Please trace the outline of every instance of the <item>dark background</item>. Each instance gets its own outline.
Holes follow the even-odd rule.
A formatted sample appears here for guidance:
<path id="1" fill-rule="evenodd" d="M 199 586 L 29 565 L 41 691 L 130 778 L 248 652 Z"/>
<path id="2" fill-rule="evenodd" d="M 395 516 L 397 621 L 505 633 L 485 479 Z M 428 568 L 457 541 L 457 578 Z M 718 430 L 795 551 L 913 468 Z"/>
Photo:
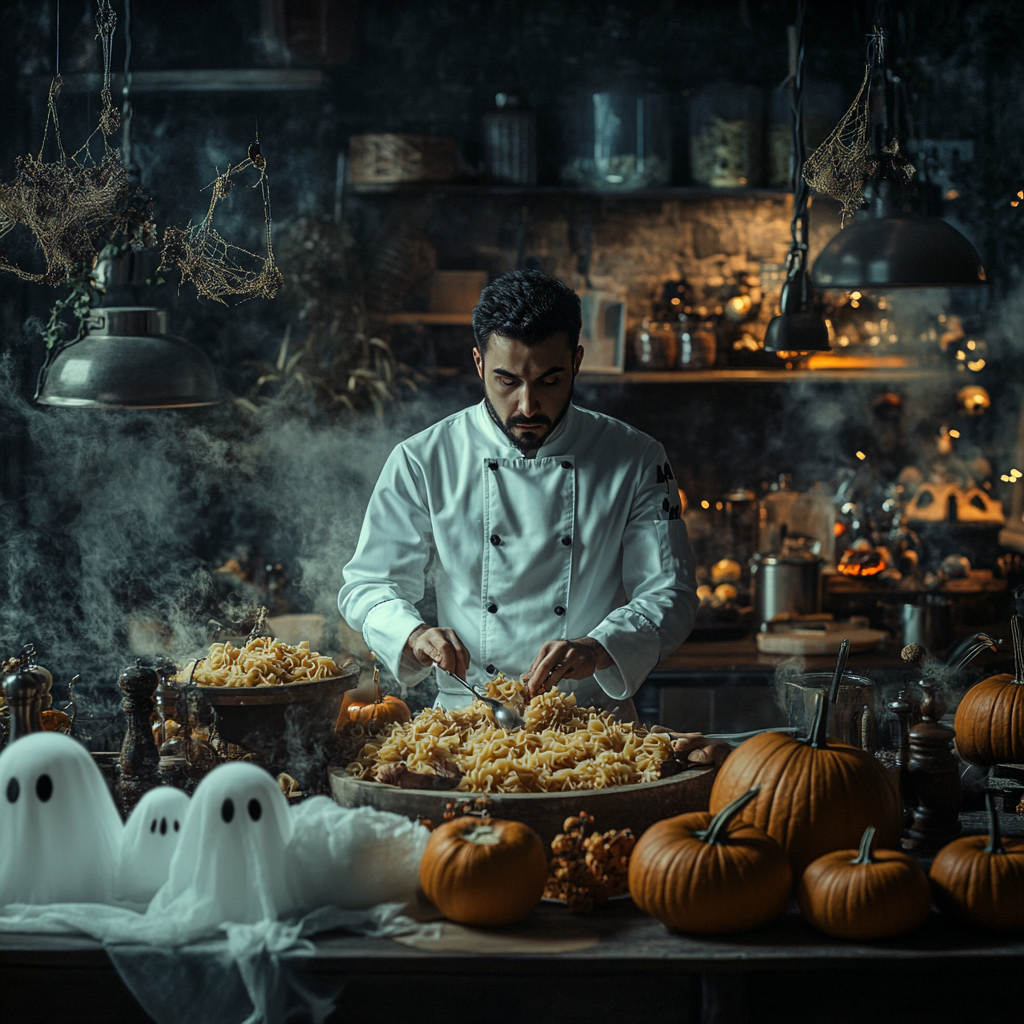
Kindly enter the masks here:
<path id="1" fill-rule="evenodd" d="M 195 642 L 197 621 L 220 599 L 208 570 L 244 546 L 288 567 L 291 606 L 328 613 L 371 486 L 387 452 L 398 439 L 479 397 L 478 384 L 457 378 L 424 384 L 382 412 L 328 417 L 316 408 L 253 413 L 235 402 L 204 410 L 128 414 L 42 409 L 29 403 L 43 352 L 33 318 L 42 318 L 61 291 L 23 283 L 7 273 L 0 278 L 3 455 L 0 461 L 0 654 L 34 638 L 59 679 L 80 671 L 98 693 L 107 693 L 129 650 L 126 614 L 180 623 L 180 643 Z M 132 0 L 131 70 L 325 67 L 329 86 L 318 92 L 140 94 L 133 99 L 132 170 L 151 196 L 158 229 L 202 216 L 214 170 L 241 159 L 257 123 L 272 182 L 274 222 L 286 277 L 313 223 L 330 221 L 335 207 L 337 156 L 353 133 L 389 131 L 456 136 L 467 178 L 480 165 L 479 122 L 498 91 L 517 92 L 537 114 L 540 184 L 556 185 L 565 107 L 581 90 L 627 80 L 670 93 L 677 140 L 685 140 L 687 91 L 723 78 L 773 89 L 786 74 L 786 35 L 797 4 L 779 0 L 698 2 L 452 2 L 448 0 L 327 4 L 323 48 L 294 31 L 290 53 L 266 38 L 266 4 L 236 0 Z M 916 458 L 942 423 L 962 428 L 965 452 L 989 456 L 998 475 L 1014 464 L 1020 368 L 1022 233 L 1009 201 L 1024 184 L 1024 5 L 1006 0 L 908 0 L 902 3 L 808 4 L 809 75 L 838 81 L 852 99 L 862 75 L 866 36 L 878 16 L 891 30 L 890 62 L 908 82 L 915 135 L 974 140 L 975 154 L 948 212 L 978 246 L 992 285 L 982 291 L 936 298 L 987 339 L 991 363 L 979 380 L 994 394 L 994 413 L 978 422 L 959 418 L 947 386 L 902 385 L 903 417 L 896 430 L 870 410 L 883 385 L 581 385 L 577 400 L 631 422 L 663 440 L 692 501 L 793 473 L 799 487 L 851 468 L 856 449 L 896 466 Z M 381 232 L 398 220 L 427 233 L 443 266 L 553 266 L 539 230 L 522 237 L 520 204 L 481 193 L 473 198 L 347 199 L 350 274 L 356 280 Z M 151 300 L 169 308 L 173 330 L 207 350 L 230 394 L 247 395 L 260 371 L 253 363 L 274 361 L 285 329 L 304 330 L 293 278 L 278 299 L 225 307 L 200 300 L 172 279 Z M 55 4 L 23 0 L 0 4 L 1 180 L 9 180 L 16 156 L 41 146 L 46 87 L 55 63 Z M 65 0 L 60 4 L 62 73 L 100 70 L 91 1 Z M 220 227 L 240 244 L 258 247 L 263 224 L 258 192 L 235 192 Z M 64 139 L 73 149 L 96 123 L 97 97 L 68 92 L 60 105 Z M 452 363 L 465 365 L 470 332 L 456 329 L 435 340 Z M 124 5 L 118 1 L 113 71 L 125 63 Z M 674 184 L 687 185 L 685 143 L 676 142 Z M 32 261 L 32 247 L 10 235 L 2 244 L 18 257 Z M 293 30 L 318 4 L 292 3 Z"/>

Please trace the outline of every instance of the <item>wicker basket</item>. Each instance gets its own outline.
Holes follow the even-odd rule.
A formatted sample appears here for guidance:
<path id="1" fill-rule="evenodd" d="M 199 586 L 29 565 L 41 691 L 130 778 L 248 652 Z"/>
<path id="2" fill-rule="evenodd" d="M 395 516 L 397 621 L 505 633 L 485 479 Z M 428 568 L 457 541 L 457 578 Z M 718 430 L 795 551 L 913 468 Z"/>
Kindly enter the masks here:
<path id="1" fill-rule="evenodd" d="M 448 137 L 393 134 L 352 135 L 349 142 L 350 180 L 353 190 L 363 191 L 424 182 L 446 182 L 454 179 L 456 172 L 456 140 Z"/>

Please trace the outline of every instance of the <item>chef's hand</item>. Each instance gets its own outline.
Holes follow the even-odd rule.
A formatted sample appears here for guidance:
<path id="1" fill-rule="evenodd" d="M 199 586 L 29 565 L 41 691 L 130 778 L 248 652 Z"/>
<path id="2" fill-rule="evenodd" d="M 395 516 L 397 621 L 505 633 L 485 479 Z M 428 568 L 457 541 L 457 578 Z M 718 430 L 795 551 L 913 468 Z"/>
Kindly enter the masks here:
<path id="1" fill-rule="evenodd" d="M 455 631 L 449 628 L 431 627 L 424 624 L 412 632 L 406 644 L 420 664 L 424 666 L 435 664 L 464 680 L 470 663 L 470 655 Z"/>
<path id="2" fill-rule="evenodd" d="M 612 660 L 605 648 L 593 638 L 585 637 L 574 640 L 555 640 L 544 643 L 529 669 L 522 677 L 531 698 L 543 693 L 556 686 L 562 679 L 585 679 L 597 671 L 611 666 Z"/>

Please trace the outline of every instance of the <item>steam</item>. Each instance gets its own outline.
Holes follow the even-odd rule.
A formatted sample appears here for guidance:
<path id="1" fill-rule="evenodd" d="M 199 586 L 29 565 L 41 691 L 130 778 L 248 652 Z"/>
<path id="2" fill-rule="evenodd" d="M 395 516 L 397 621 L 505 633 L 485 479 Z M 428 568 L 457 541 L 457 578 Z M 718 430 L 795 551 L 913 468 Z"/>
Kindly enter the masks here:
<path id="1" fill-rule="evenodd" d="M 206 646 L 209 617 L 228 617 L 255 596 L 254 589 L 226 589 L 214 569 L 243 548 L 258 549 L 266 560 L 283 562 L 288 572 L 292 609 L 326 616 L 326 649 L 338 649 L 336 597 L 343 567 L 355 547 L 367 500 L 385 459 L 397 442 L 447 412 L 428 402 L 393 407 L 385 420 L 359 419 L 344 427 L 298 419 L 250 419 L 232 404 L 190 411 L 49 410 L 30 405 L 18 391 L 11 353 L 0 359 L 0 405 L 11 420 L 20 420 L 30 445 L 25 496 L 0 508 L 0 649 L 6 657 L 31 640 L 55 678 L 55 698 L 76 672 L 80 715 L 103 717 L 117 710 L 117 675 L 147 643 L 146 653 L 185 661 Z"/>

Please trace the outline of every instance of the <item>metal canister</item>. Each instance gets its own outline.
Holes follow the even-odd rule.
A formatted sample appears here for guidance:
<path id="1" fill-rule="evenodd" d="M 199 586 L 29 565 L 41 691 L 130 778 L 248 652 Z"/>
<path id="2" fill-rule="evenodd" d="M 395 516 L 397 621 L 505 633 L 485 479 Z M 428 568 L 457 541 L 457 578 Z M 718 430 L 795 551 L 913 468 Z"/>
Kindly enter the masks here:
<path id="1" fill-rule="evenodd" d="M 793 555 L 757 554 L 751 561 L 751 574 L 754 593 L 756 614 L 762 626 L 780 615 L 799 615 L 816 613 L 820 608 L 820 559 L 810 555 Z"/>
<path id="2" fill-rule="evenodd" d="M 536 183 L 536 115 L 532 112 L 521 108 L 517 96 L 499 92 L 495 98 L 495 108 L 483 116 L 484 165 L 488 181 L 501 184 L 532 185 Z"/>

